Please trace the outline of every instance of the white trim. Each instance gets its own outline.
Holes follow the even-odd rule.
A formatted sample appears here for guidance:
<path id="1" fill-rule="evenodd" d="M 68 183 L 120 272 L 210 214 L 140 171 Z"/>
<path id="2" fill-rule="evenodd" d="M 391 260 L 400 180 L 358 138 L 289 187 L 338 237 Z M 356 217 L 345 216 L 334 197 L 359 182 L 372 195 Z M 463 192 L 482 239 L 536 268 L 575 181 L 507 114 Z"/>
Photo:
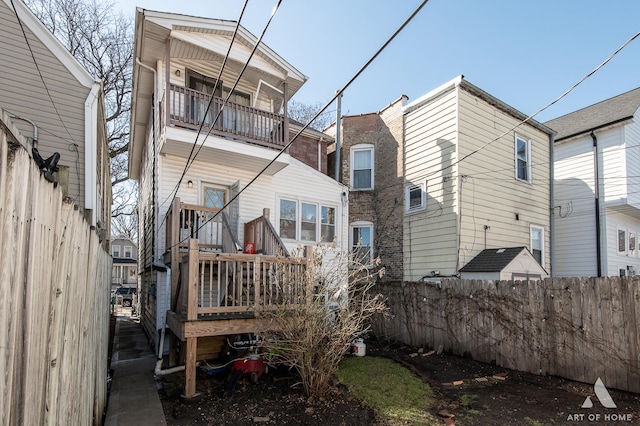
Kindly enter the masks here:
<path id="1" fill-rule="evenodd" d="M 532 184 L 532 157 L 531 140 L 520 135 L 516 133 L 514 139 L 514 157 L 515 177 L 518 181 L 527 183 Z M 526 179 L 523 179 L 518 176 L 518 140 L 525 142 L 526 146 Z"/>
<path id="2" fill-rule="evenodd" d="M 373 222 L 367 221 L 357 221 L 349 223 L 349 233 L 348 237 L 349 249 L 350 253 L 353 249 L 354 245 L 353 238 L 353 228 L 370 228 L 370 239 L 371 239 L 369 247 L 370 247 L 370 265 L 373 264 L 374 254 L 374 226 Z"/>
<path id="3" fill-rule="evenodd" d="M 413 213 L 425 210 L 426 208 L 426 181 L 423 181 L 416 184 L 410 183 L 405 184 L 405 213 Z M 421 193 L 421 201 L 418 207 L 411 208 L 410 203 L 410 192 L 414 189 L 419 189 Z"/>
<path id="4" fill-rule="evenodd" d="M 615 241 L 616 247 L 616 253 L 619 255 L 627 255 L 628 251 L 628 232 L 626 228 L 620 227 L 616 227 L 616 237 Z M 624 232 L 624 249 L 622 252 L 620 249 L 620 245 L 619 238 L 620 232 Z"/>
<path id="5" fill-rule="evenodd" d="M 545 230 L 544 226 L 530 224 L 530 251 L 532 255 L 534 254 L 533 239 L 533 231 L 535 230 L 540 231 L 541 258 L 540 265 L 545 269 L 545 259 L 546 255 L 545 242 Z"/>
<path id="6" fill-rule="evenodd" d="M 350 181 L 349 181 L 351 190 L 358 191 L 367 191 L 375 189 L 375 148 L 373 144 L 358 144 L 350 147 Z M 362 188 L 356 188 L 354 184 L 354 153 L 358 151 L 369 151 L 371 160 L 371 183 L 370 187 Z"/>
<path id="7" fill-rule="evenodd" d="M 85 209 L 91 210 L 91 216 L 90 221 L 92 226 L 95 226 L 97 222 L 98 194 L 96 173 L 98 169 L 97 161 L 98 129 L 98 104 L 101 87 L 100 83 L 95 82 L 92 87 L 90 92 L 85 101 L 84 133 L 85 165 L 84 175 L 85 181 Z"/>

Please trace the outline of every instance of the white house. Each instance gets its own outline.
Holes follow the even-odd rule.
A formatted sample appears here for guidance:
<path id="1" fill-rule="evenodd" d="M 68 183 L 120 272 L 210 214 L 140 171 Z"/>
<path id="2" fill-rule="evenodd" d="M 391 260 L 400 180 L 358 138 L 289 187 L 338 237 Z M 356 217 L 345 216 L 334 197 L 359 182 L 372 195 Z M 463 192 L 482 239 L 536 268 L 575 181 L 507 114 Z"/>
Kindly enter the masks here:
<path id="1" fill-rule="evenodd" d="M 640 269 L 639 241 L 640 224 L 640 88 L 638 88 L 544 123 L 557 132 L 554 157 L 555 193 L 554 205 L 556 262 L 554 271 L 556 276 L 601 276 L 636 275 Z"/>
<path id="2" fill-rule="evenodd" d="M 142 323 L 152 339 L 157 340 L 165 328 L 165 312 L 170 311 L 169 319 L 182 318 L 173 322 L 172 331 L 190 347 L 198 339 L 251 330 L 253 318 L 236 318 L 252 311 L 247 302 L 265 296 L 254 292 L 265 288 L 258 267 L 273 261 L 273 255 L 292 259 L 300 247 L 337 242 L 335 250 L 347 250 L 348 194 L 346 187 L 326 175 L 326 145 L 332 138 L 310 129 L 288 145 L 301 126 L 289 121 L 286 104 L 308 78 L 240 25 L 234 39 L 235 22 L 137 9 L 136 18 L 129 173 L 139 184 L 139 260 Z M 181 295 L 189 285 L 179 274 L 186 266 L 182 261 L 191 240 L 197 239 L 201 257 L 216 255 L 206 267 L 220 275 L 205 279 L 218 284 L 198 296 L 198 305 L 181 312 Z M 226 305 L 233 288 L 220 285 L 227 275 L 243 293 L 235 294 L 235 305 Z M 198 338 L 183 330 L 200 321 Z M 213 322 L 232 314 L 236 315 L 231 322 Z M 228 49 L 234 38 L 226 66 L 221 70 Z M 240 74 L 255 47 L 255 51 L 244 73 Z M 210 324 L 202 326 L 204 311 Z M 248 282 L 247 276 L 254 277 L 256 285 Z M 244 293 L 251 295 L 239 302 Z"/>

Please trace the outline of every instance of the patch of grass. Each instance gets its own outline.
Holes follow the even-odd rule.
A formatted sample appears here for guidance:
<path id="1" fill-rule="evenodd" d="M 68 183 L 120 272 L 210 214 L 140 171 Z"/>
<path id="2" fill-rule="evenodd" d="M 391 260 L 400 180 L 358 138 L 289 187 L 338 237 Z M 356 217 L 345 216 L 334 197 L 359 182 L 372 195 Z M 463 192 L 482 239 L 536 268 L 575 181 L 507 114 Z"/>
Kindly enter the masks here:
<path id="1" fill-rule="evenodd" d="M 541 422 L 537 420 L 529 418 L 530 417 L 525 417 L 524 420 L 525 420 L 527 425 L 534 426 L 542 426 L 545 425 Z"/>
<path id="2" fill-rule="evenodd" d="M 413 375 L 410 371 L 387 358 L 373 357 L 349 357 L 343 359 L 339 366 L 338 375 L 341 382 L 347 386 L 352 394 L 359 399 L 368 407 L 374 410 L 377 415 L 392 425 L 423 425 L 440 424 L 440 421 L 429 414 L 433 397 L 432 391 L 428 384 Z"/>
<path id="3" fill-rule="evenodd" d="M 462 394 L 459 401 L 461 406 L 465 408 L 470 408 L 471 405 L 478 399 L 478 395 L 470 394 Z"/>

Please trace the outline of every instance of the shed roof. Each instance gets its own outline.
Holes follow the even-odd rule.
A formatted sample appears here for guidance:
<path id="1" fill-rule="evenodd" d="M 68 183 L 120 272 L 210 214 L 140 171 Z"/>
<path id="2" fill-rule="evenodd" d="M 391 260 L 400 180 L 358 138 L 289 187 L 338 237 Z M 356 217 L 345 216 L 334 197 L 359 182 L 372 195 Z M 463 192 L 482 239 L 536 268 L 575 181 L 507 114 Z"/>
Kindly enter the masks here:
<path id="1" fill-rule="evenodd" d="M 545 125 L 558 132 L 556 137 L 556 141 L 562 140 L 621 122 L 632 118 L 640 106 L 640 87 L 602 101 L 587 107 L 546 122 Z"/>
<path id="2" fill-rule="evenodd" d="M 524 250 L 529 250 L 525 247 L 509 247 L 507 248 L 498 248 L 486 249 L 482 251 L 464 266 L 460 270 L 460 272 L 496 272 L 501 271 L 506 267 Z"/>

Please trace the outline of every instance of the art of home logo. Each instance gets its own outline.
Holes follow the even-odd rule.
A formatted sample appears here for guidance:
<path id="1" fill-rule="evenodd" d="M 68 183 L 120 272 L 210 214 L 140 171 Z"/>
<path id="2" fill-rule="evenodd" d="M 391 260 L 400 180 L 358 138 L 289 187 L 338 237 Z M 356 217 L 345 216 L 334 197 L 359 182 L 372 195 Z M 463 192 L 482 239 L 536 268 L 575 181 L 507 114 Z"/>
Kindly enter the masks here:
<path id="1" fill-rule="evenodd" d="M 614 413 L 606 413 L 602 414 L 598 413 L 583 413 L 569 414 L 567 420 L 568 421 L 584 421 L 586 420 L 592 422 L 608 421 L 623 422 L 631 422 L 633 418 L 632 414 Z M 614 409 L 618 407 L 613 400 L 604 384 L 599 377 L 594 384 L 594 393 L 602 407 L 609 409 Z M 586 409 L 590 409 L 594 407 L 594 404 L 590 396 L 587 396 L 580 408 Z"/>

